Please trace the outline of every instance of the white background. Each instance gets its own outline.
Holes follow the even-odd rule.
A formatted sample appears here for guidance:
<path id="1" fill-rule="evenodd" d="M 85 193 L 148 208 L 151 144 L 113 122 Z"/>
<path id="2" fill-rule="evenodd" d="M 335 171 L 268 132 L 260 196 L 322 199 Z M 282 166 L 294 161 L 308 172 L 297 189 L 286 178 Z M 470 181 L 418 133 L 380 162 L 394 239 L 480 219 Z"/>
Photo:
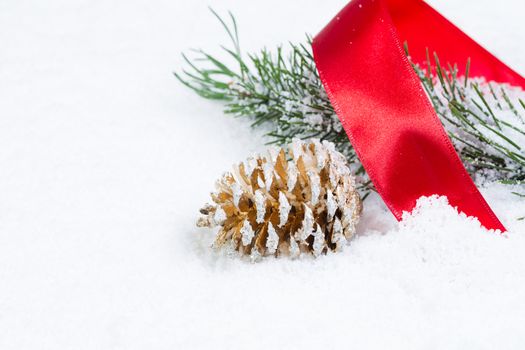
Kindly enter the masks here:
<path id="1" fill-rule="evenodd" d="M 516 220 L 523 204 L 497 186 L 482 190 L 510 230 L 508 240 L 485 232 L 444 206 L 412 218 L 400 229 L 376 197 L 368 202 L 359 237 L 343 254 L 326 256 L 316 261 L 266 261 L 257 265 L 216 257 L 206 247 L 211 234 L 193 227 L 200 206 L 207 201 L 215 179 L 233 163 L 262 148 L 264 140 L 243 121 L 224 116 L 218 104 L 202 100 L 180 85 L 170 73 L 183 65 L 179 53 L 193 47 L 214 49 L 228 41 L 206 6 L 210 5 L 222 14 L 231 9 L 239 21 L 242 46 L 248 51 L 303 39 L 305 31 L 314 35 L 345 4 L 345 0 L 303 1 L 182 1 L 178 0 L 110 1 L 39 1 L 3 0 L 0 4 L 0 349 L 269 349 L 386 347 L 421 348 L 524 348 L 525 284 L 525 226 Z M 525 9 L 522 1 L 431 1 L 441 12 L 518 71 L 525 72 Z"/>

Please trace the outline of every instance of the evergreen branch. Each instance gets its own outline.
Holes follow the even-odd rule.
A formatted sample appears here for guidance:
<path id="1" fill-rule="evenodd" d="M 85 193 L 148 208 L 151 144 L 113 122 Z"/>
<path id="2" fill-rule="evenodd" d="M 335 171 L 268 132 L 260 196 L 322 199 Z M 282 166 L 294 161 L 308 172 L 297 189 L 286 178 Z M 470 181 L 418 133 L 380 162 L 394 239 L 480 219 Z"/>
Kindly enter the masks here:
<path id="1" fill-rule="evenodd" d="M 335 143 L 337 149 L 345 155 L 361 176 L 359 186 L 367 191 L 373 188 L 364 172 L 321 83 L 310 49 L 311 37 L 307 36 L 306 44 L 287 44 L 285 55 L 283 47 L 278 47 L 273 53 L 265 49 L 258 53 L 247 55 L 247 59 L 242 58 L 236 20 L 230 12 L 231 24 L 227 24 L 215 11 L 211 10 L 223 26 L 233 45 L 233 49 L 222 47 L 226 54 L 237 65 L 238 69 L 201 50 L 197 51 L 193 62 L 201 62 L 198 66 L 182 55 L 191 70 L 174 73 L 175 77 L 202 97 L 225 101 L 224 112 L 239 117 L 250 117 L 254 127 L 264 126 L 268 131 L 269 143 L 281 145 L 289 142 L 294 138 L 308 138 L 315 137 Z M 520 184 L 525 178 L 525 154 L 522 149 L 525 144 L 525 102 L 509 94 L 512 88 L 502 85 L 497 89 L 481 80 L 469 78 L 470 58 L 467 62 L 464 77 L 459 77 L 457 65 L 447 64 L 447 70 L 442 66 L 437 54 L 430 55 L 427 50 L 426 68 L 422 68 L 412 63 L 413 68 L 421 81 L 422 85 L 470 174 L 480 181 L 487 179 Z M 410 58 L 408 48 L 405 43 L 406 54 Z"/>

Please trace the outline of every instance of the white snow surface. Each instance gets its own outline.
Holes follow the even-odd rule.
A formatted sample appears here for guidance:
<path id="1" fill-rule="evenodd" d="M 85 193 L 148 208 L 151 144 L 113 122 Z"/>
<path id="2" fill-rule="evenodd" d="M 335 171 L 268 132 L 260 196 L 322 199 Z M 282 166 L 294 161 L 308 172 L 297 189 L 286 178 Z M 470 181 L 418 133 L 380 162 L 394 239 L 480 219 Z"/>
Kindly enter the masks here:
<path id="1" fill-rule="evenodd" d="M 348 349 L 352 348 L 453 349 L 521 349 L 525 348 L 525 221 L 516 219 L 525 215 L 525 205 L 503 185 L 489 185 L 481 190 L 509 230 L 504 236 L 483 230 L 476 221 L 459 215 L 441 198 L 422 199 L 415 213 L 398 225 L 377 196 L 367 199 L 357 238 L 341 253 L 306 259 L 267 259 L 255 264 L 214 254 L 209 248 L 214 232 L 194 227 L 198 212 L 220 174 L 255 151 L 263 151 L 264 139 L 244 121 L 223 115 L 218 104 L 202 100 L 175 81 L 170 72 L 183 64 L 178 53 L 191 47 L 215 48 L 228 40 L 207 9 L 207 3 L 222 13 L 232 9 L 238 18 L 242 44 L 247 51 L 303 39 L 303 32 L 316 33 L 346 2 L 342 0 L 287 2 L 150 0 L 120 1 L 35 1 L 3 0 L 0 4 L 0 298 L 0 349 Z M 525 72 L 523 5 L 521 1 L 431 1 L 443 13 L 520 72 Z"/>

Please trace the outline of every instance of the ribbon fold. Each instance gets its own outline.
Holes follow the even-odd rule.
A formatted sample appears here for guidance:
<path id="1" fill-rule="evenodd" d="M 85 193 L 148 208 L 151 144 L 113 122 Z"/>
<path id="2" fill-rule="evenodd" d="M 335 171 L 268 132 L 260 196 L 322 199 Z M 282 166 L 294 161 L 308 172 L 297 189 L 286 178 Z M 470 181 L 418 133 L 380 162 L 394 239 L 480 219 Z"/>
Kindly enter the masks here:
<path id="1" fill-rule="evenodd" d="M 427 48 L 432 52 L 437 52 L 442 61 L 461 64 L 471 59 L 471 76 L 482 76 L 489 80 L 525 87 L 525 79 L 504 64 L 421 0 L 353 0 L 314 38 L 312 43 L 315 62 L 323 84 L 330 100 L 358 156 L 383 200 L 399 221 L 404 211 L 412 211 L 419 197 L 437 194 L 447 196 L 450 204 L 468 215 L 477 217 L 485 228 L 506 230 L 473 183 L 455 150 L 404 52 L 402 44 L 407 41 L 413 62 L 425 65 Z"/>

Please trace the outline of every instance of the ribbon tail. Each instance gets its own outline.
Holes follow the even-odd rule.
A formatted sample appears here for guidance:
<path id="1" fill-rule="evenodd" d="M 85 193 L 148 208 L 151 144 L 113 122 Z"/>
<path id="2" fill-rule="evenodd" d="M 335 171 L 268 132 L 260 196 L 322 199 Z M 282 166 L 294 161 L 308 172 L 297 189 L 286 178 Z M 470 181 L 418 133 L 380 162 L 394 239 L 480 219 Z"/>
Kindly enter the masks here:
<path id="1" fill-rule="evenodd" d="M 404 211 L 411 211 L 421 196 L 440 195 L 448 197 L 449 203 L 468 215 L 477 217 L 483 226 L 490 229 L 506 230 L 473 183 L 455 150 L 405 54 L 397 28 L 405 35 L 412 52 L 412 31 L 417 31 L 420 25 L 425 25 L 418 18 L 421 10 L 425 12 L 422 20 L 437 13 L 420 1 L 353 0 L 316 36 L 312 44 L 315 62 L 322 82 L 330 100 L 358 156 L 380 195 L 399 221 Z M 415 50 L 422 46 L 426 35 L 422 34 Z M 490 63 L 490 67 L 501 65 L 505 66 L 497 60 Z M 436 23 L 449 23 L 440 16 Z M 463 57 L 464 53 L 459 56 L 450 55 L 451 59 Z M 438 41 L 430 40 L 439 50 Z M 509 72 L 502 68 L 502 77 Z M 452 29 L 461 32 L 450 23 Z"/>
<path id="2" fill-rule="evenodd" d="M 422 66 L 426 66 L 427 60 L 426 53 L 437 52 L 441 61 L 460 65 L 466 63 L 470 58 L 470 75 L 474 77 L 484 77 L 489 81 L 505 83 L 525 89 L 525 79 L 481 46 L 426 3 L 420 0 L 387 0 L 388 11 L 401 42 L 408 42 L 412 61 Z"/>

